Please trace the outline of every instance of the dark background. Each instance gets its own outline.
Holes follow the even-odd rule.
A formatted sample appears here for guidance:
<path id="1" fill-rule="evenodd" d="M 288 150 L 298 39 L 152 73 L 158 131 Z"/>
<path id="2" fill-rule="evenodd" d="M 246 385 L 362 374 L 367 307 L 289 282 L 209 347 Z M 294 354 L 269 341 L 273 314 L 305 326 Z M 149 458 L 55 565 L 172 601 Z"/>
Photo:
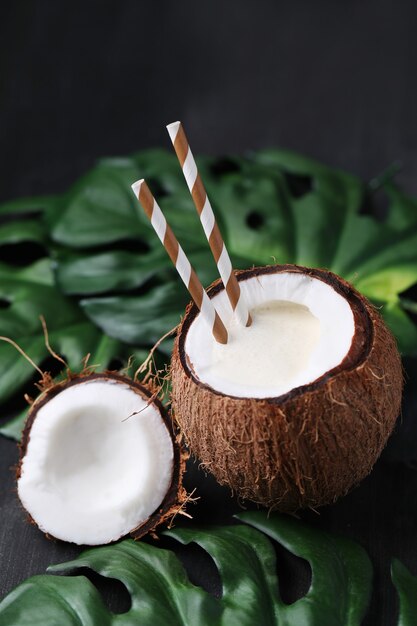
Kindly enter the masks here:
<path id="1" fill-rule="evenodd" d="M 60 192 L 91 166 L 97 157 L 124 154 L 150 146 L 171 147 L 164 125 L 179 118 L 184 122 L 195 153 L 222 154 L 275 146 L 294 149 L 369 179 L 397 160 L 404 165 L 399 177 L 407 191 L 417 193 L 417 5 L 414 0 L 283 0 L 184 2 L 119 0 L 110 2 L 57 2 L 49 1 L 0 3 L 0 201 L 24 195 Z M 413 418 L 416 405 L 415 364 L 408 362 L 409 383 L 402 421 L 389 447 L 367 481 L 336 505 L 322 510 L 320 515 L 304 514 L 314 525 L 353 537 L 367 549 L 375 566 L 374 593 L 366 625 L 395 625 L 398 600 L 389 578 L 390 559 L 396 555 L 417 575 L 417 475 L 410 465 L 415 460 Z M 2 439 L 0 443 L 0 593 L 1 597 L 23 579 L 79 552 L 75 547 L 47 541 L 37 530 L 28 526 L 18 505 L 10 468 L 17 460 L 15 443 Z M 198 484 L 201 499 L 192 511 L 198 522 L 227 522 L 237 506 L 228 493 L 194 469 L 188 477 L 188 487 Z M 284 597 L 291 601 L 308 586 L 308 570 L 282 552 L 279 557 Z M 191 566 L 193 579 L 213 590 L 218 584 L 209 563 L 204 563 L 200 553 L 180 552 Z M 104 585 L 111 606 L 123 608 L 125 600 L 119 588 Z"/>

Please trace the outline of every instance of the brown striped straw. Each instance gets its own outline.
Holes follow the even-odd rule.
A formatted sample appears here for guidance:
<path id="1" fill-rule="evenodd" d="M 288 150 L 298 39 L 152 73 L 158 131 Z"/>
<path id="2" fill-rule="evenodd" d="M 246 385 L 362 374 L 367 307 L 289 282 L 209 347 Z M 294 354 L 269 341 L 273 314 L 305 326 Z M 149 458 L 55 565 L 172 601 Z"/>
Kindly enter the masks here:
<path id="1" fill-rule="evenodd" d="M 167 222 L 160 208 L 146 183 L 143 179 L 133 183 L 132 188 L 136 196 L 143 208 L 153 227 L 171 259 L 189 292 L 193 300 L 200 311 L 203 318 L 208 325 L 215 338 L 219 343 L 226 344 L 228 340 L 228 334 L 224 325 L 179 243 Z"/>
<path id="2" fill-rule="evenodd" d="M 237 319 L 242 325 L 250 326 L 252 320 L 242 294 L 236 277 L 233 271 L 230 259 L 219 229 L 209 200 L 203 184 L 190 148 L 181 122 L 177 121 L 166 126 L 168 131 L 196 208 L 224 285 L 232 308 Z"/>

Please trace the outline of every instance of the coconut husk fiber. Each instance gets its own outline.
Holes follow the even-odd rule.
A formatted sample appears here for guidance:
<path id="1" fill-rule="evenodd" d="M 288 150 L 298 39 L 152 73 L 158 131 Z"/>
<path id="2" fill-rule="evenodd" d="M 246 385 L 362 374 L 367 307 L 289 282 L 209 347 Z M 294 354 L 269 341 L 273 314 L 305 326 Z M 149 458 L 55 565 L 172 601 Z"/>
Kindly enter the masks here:
<path id="1" fill-rule="evenodd" d="M 371 470 L 392 431 L 400 409 L 403 380 L 401 361 L 394 339 L 377 310 L 348 283 L 331 272 L 287 265 L 277 265 L 237 272 L 239 281 L 264 273 L 300 272 L 326 282 L 348 301 L 354 314 L 355 332 L 349 352 L 339 365 L 313 382 L 293 390 L 279 397 L 262 399 L 232 397 L 214 390 L 196 378 L 185 355 L 185 340 L 189 328 L 199 311 L 194 304 L 188 306 L 175 343 L 172 360 L 172 406 L 174 416 L 192 453 L 220 484 L 227 485 L 239 496 L 277 510 L 292 511 L 307 507 L 315 507 L 332 502 L 362 480 Z M 224 287 L 218 280 L 208 291 L 211 297 Z"/>

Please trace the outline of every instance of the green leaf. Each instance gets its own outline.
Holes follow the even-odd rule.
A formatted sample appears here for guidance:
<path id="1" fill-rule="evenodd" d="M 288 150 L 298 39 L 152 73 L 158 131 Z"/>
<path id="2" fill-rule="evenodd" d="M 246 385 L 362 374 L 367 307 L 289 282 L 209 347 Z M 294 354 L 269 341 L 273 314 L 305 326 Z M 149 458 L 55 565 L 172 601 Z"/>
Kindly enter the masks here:
<path id="1" fill-rule="evenodd" d="M 53 572 L 64 572 L 77 567 L 89 567 L 104 576 L 118 579 L 125 584 L 132 597 L 132 609 L 122 617 L 114 616 L 112 623 L 117 624 L 131 623 L 152 626 L 156 623 L 175 625 L 192 624 L 215 624 L 220 614 L 220 610 L 215 599 L 198 587 L 191 584 L 182 565 L 172 552 L 130 540 L 126 540 L 112 547 L 89 550 L 74 561 L 48 569 Z"/>
<path id="2" fill-rule="evenodd" d="M 391 567 L 391 578 L 399 596 L 400 605 L 398 626 L 415 626 L 417 613 L 417 577 L 412 575 L 406 567 L 397 559 L 393 559 Z"/>
<path id="3" fill-rule="evenodd" d="M 279 624 L 280 609 L 283 605 L 279 597 L 278 583 L 275 571 L 275 556 L 272 544 L 260 533 L 246 526 L 233 526 L 202 531 L 194 529 L 175 529 L 165 533 L 185 544 L 193 542 L 201 546 L 213 559 L 219 571 L 222 582 L 222 601 L 223 607 L 222 624 L 242 626 L 256 624 L 261 618 L 264 625 Z"/>
<path id="4" fill-rule="evenodd" d="M 0 603 L 0 625 L 16 626 L 27 623 L 33 626 L 46 626 L 58 623 L 63 626 L 114 626 L 167 624 L 174 626 L 250 626 L 261 623 L 265 626 L 359 626 L 368 603 L 372 571 L 369 560 L 363 550 L 352 542 L 310 528 L 294 520 L 274 515 L 269 518 L 264 512 L 239 516 L 248 524 L 204 530 L 194 529 L 177 529 L 164 533 L 184 543 L 196 542 L 213 558 L 221 578 L 223 591 L 220 599 L 215 598 L 199 587 L 192 585 L 178 558 L 170 551 L 127 539 L 112 546 L 89 549 L 72 561 L 49 568 L 52 573 L 66 573 L 81 567 L 87 567 L 106 577 L 117 579 L 125 585 L 131 596 L 131 608 L 124 614 L 116 615 L 107 610 L 91 583 L 83 577 L 36 576 L 22 583 Z M 251 526 L 255 526 L 296 554 L 309 560 L 313 573 L 312 585 L 307 595 L 291 605 L 285 604 L 280 597 L 274 548 L 267 536 Z M 18 621 L 30 614 L 30 622 Z"/>
<path id="5" fill-rule="evenodd" d="M 136 288 L 142 285 L 151 278 L 172 267 L 170 260 L 162 246 L 147 254 L 142 255 L 120 250 L 91 255 L 62 254 L 57 260 L 56 280 L 63 293 L 70 295 L 75 294 L 84 295 L 101 293 L 113 290 L 128 290 Z"/>
<path id="6" fill-rule="evenodd" d="M 28 198 L 20 198 L 8 201 L 0 204 L 0 216 L 14 216 L 19 217 L 23 214 L 29 215 L 35 213 L 41 212 L 52 209 L 56 204 L 59 198 L 52 196 L 43 196 Z"/>
<path id="7" fill-rule="evenodd" d="M 90 320 L 110 336 L 124 342 L 139 345 L 153 344 L 163 335 L 178 324 L 180 320 L 180 316 L 189 300 L 189 294 L 181 284 L 170 283 L 153 288 L 141 297 L 121 296 L 84 299 L 80 304 Z"/>
<path id="8" fill-rule="evenodd" d="M 46 241 L 46 232 L 39 220 L 23 220 L 25 221 L 11 222 L 7 223 L 0 226 L 0 246 L 14 244 L 24 242 L 34 242 L 40 244 L 44 244 Z"/>
<path id="9" fill-rule="evenodd" d="M 359 626 L 365 614 L 371 596 L 372 565 L 366 551 L 351 540 L 314 529 L 305 525 L 297 524 L 286 516 L 271 516 L 267 518 L 263 512 L 251 512 L 236 516 L 242 521 L 253 526 L 278 542 L 295 555 L 308 561 L 312 570 L 312 582 L 307 595 L 291 605 L 284 605 L 282 610 L 288 621 L 288 625 L 307 626 L 315 624 L 322 626 Z"/>
<path id="10" fill-rule="evenodd" d="M 6 597 L 0 605 L 0 626 L 64 626 L 109 626 L 113 623 L 109 613 L 103 604 L 99 593 L 92 583 L 86 578 L 82 576 L 69 578 L 56 578 L 48 576 L 35 576 L 22 584 Z"/>
<path id="11" fill-rule="evenodd" d="M 360 262 L 351 271 L 360 277 L 369 276 L 375 273 L 401 265 L 416 266 L 417 232 L 409 232 L 398 235 L 388 231 L 381 227 L 374 233 L 372 241 L 367 241 L 367 250 L 362 252 Z M 358 232 L 361 228 L 359 223 L 354 231 Z M 347 273 L 347 277 L 353 280 L 354 277 Z"/>
<path id="12" fill-rule="evenodd" d="M 54 278 L 51 260 L 48 258 L 43 258 L 30 265 L 20 268 L 18 271 L 6 266 L 3 267 L 3 274 L 13 276 L 15 271 L 18 276 L 20 279 L 33 284 L 33 288 L 36 289 L 37 284 L 52 287 L 54 286 Z M 0 266 L 0 272 L 1 270 L 1 264 Z"/>
<path id="13" fill-rule="evenodd" d="M 179 561 L 172 552 L 130 540 L 126 540 L 112 546 L 87 550 L 71 562 L 49 568 L 49 572 L 67 572 L 75 568 L 88 567 L 104 576 L 120 580 L 127 588 L 132 597 L 132 607 L 126 614 L 114 615 L 105 608 L 97 591 L 85 577 L 67 578 L 63 577 L 39 576 L 27 580 L 8 595 L 0 605 L 0 626 L 12 626 L 26 623 L 19 621 L 26 612 L 30 617 L 30 626 L 46 626 L 58 624 L 62 626 L 120 626 L 153 626 L 157 624 L 181 625 L 220 624 L 219 620 L 221 609 L 217 601 L 201 589 L 192 585 Z M 67 581 L 77 581 L 72 584 Z"/>
<path id="14" fill-rule="evenodd" d="M 73 187 L 66 195 L 64 201 L 64 209 L 60 212 L 55 212 L 49 216 L 49 226 L 51 230 L 51 237 L 55 241 L 70 247 L 82 248 L 109 243 L 123 239 L 139 239 L 143 236 L 147 238 L 150 228 L 145 221 L 137 218 L 137 202 L 130 187 L 131 182 L 136 180 L 138 176 L 136 167 L 133 161 L 126 159 L 119 163 L 112 162 L 99 164 L 78 182 Z"/>
<path id="15" fill-rule="evenodd" d="M 223 234 L 231 254 L 246 258 L 247 265 L 260 264 L 270 264 L 274 262 L 292 262 L 294 258 L 293 222 L 294 218 L 279 173 L 274 174 L 247 163 L 241 172 L 228 175 L 219 181 L 207 181 L 207 187 L 216 215 L 224 223 Z"/>
<path id="16" fill-rule="evenodd" d="M 341 234 L 350 215 L 358 211 L 363 197 L 364 186 L 358 179 L 350 175 L 324 166 L 314 161 L 288 151 L 280 150 L 267 150 L 254 155 L 254 159 L 273 170 L 280 169 L 284 177 L 290 175 L 310 180 L 311 189 L 300 196 L 291 192 L 286 182 L 287 200 L 290 204 L 294 222 L 294 262 L 310 266 L 329 267 L 332 263 L 337 251 Z"/>
<path id="17" fill-rule="evenodd" d="M 387 224 L 396 230 L 403 231 L 406 229 L 417 226 L 417 199 L 408 196 L 400 189 L 396 186 L 392 180 L 388 180 L 383 182 L 383 188 L 385 192 L 390 200 L 389 213 L 387 219 Z"/>
<path id="18" fill-rule="evenodd" d="M 357 288 L 375 302 L 380 301 L 389 303 L 398 301 L 398 294 L 414 285 L 417 281 L 417 262 L 414 264 L 394 265 L 385 269 L 376 272 L 367 277 L 361 278 L 355 281 Z"/>
<path id="19" fill-rule="evenodd" d="M 251 626 L 262 616 L 263 624 L 289 626 L 359 626 L 368 606 L 371 590 L 372 566 L 364 550 L 351 541 L 324 533 L 295 522 L 289 518 L 275 515 L 268 518 L 263 511 L 238 515 L 238 519 L 253 526 L 278 542 L 294 554 L 309 561 L 312 571 L 312 584 L 306 596 L 290 605 L 285 604 L 280 597 L 275 572 L 275 555 L 271 545 L 260 533 L 243 526 L 217 529 L 210 533 L 201 533 L 192 529 L 171 530 L 166 533 L 185 543 L 196 542 L 212 556 L 223 580 L 224 623 Z"/>

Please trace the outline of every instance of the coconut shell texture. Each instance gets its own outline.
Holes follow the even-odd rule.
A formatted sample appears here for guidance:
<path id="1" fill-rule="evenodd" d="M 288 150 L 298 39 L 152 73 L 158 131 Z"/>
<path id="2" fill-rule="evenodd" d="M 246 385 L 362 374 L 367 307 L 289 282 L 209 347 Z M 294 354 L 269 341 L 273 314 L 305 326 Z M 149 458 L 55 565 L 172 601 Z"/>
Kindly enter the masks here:
<path id="1" fill-rule="evenodd" d="M 403 382 L 402 365 L 395 341 L 376 309 L 348 283 L 331 272 L 285 265 L 257 268 L 237 273 L 238 281 L 267 272 L 301 272 L 327 282 L 350 302 L 355 318 L 355 333 L 350 351 L 341 364 L 312 383 L 295 389 L 277 398 L 257 399 L 230 397 L 216 391 L 199 381 L 189 369 L 184 349 L 186 334 L 197 313 L 195 305 L 188 306 L 175 343 L 172 361 L 172 403 L 174 415 L 192 452 L 221 484 L 228 485 L 238 496 L 278 510 L 291 512 L 301 508 L 320 506 L 334 501 L 358 483 L 369 473 L 385 445 L 399 413 Z M 211 296 L 224 287 L 217 281 L 208 291 Z"/>

